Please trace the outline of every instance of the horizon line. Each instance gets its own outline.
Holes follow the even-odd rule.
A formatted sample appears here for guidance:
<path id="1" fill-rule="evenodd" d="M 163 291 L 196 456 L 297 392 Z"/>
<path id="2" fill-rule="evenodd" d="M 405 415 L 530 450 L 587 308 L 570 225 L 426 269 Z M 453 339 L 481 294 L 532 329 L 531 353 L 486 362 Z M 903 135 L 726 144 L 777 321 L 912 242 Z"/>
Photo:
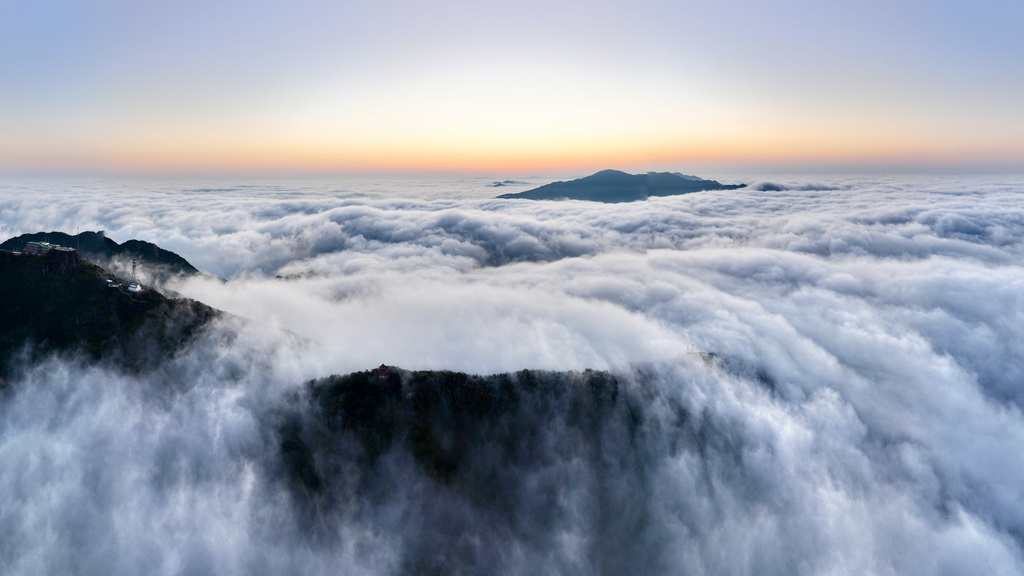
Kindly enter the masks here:
<path id="1" fill-rule="evenodd" d="M 22 169 L 16 168 L 0 168 L 0 179 L 68 179 L 153 180 L 232 179 L 239 178 L 292 180 L 297 179 L 402 178 L 543 178 L 594 173 L 603 170 L 612 169 L 630 173 L 665 172 L 707 172 L 731 175 L 763 174 L 782 175 L 866 175 L 878 174 L 897 175 L 1024 175 L 1024 162 L 838 162 L 816 163 L 792 162 L 687 162 L 635 165 L 627 162 L 622 165 L 592 165 L 506 169 L 496 167 L 434 168 L 397 167 L 393 168 L 270 168 L 232 167 L 213 169 L 190 168 L 139 170 L 87 168 Z"/>

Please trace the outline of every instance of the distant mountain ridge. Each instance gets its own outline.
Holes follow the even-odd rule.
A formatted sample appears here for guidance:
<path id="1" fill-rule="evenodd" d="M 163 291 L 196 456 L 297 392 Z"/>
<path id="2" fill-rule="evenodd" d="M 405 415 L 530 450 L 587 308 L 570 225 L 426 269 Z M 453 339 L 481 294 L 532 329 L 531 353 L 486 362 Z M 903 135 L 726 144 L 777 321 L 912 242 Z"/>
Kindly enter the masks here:
<path id="1" fill-rule="evenodd" d="M 716 181 L 678 173 L 660 172 L 652 172 L 644 174 L 630 174 L 621 171 L 608 169 L 577 180 L 554 182 L 525 192 L 501 195 L 496 198 L 509 199 L 552 200 L 583 200 L 610 203 L 629 202 L 648 199 L 653 196 L 669 196 L 709 190 L 731 190 L 745 187 L 747 184 L 726 185 Z"/>

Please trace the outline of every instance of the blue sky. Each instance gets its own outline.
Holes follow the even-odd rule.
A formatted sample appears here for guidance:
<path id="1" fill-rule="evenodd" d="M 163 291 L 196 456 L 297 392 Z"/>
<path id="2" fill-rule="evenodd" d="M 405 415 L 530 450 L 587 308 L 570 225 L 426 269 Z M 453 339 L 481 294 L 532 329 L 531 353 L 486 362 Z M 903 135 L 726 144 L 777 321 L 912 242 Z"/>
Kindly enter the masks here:
<path id="1" fill-rule="evenodd" d="M 710 164 L 802 165 L 1024 165 L 1024 36 L 1024 4 L 1015 1 L 815 3 L 803 0 L 699 2 L 508 2 L 195 2 L 106 1 L 90 2 L 0 0 L 0 75 L 6 79 L 0 95 L 0 170 L 95 170 L 116 172 L 477 170 L 528 171 L 615 166 L 655 169 Z"/>

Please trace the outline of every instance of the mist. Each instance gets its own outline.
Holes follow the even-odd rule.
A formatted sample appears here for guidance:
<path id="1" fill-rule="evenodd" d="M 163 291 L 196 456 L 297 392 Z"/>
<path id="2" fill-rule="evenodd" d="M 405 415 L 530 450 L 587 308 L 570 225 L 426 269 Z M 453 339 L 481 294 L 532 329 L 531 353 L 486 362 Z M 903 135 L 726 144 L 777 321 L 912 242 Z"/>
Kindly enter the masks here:
<path id="1" fill-rule="evenodd" d="M 699 193 L 624 204 L 495 200 L 488 179 L 414 182 L 272 183 L 199 187 L 192 183 L 5 183 L 0 186 L 0 234 L 101 229 L 119 243 L 135 237 L 179 253 L 208 276 L 174 279 L 166 288 L 230 313 L 169 361 L 136 375 L 63 356 L 23 365 L 0 395 L 0 565 L 3 574 L 418 574 L 1024 574 L 1024 462 L 1024 180 L 1013 177 L 817 177 L 755 180 L 747 189 Z M 382 363 L 398 368 L 388 448 L 375 451 L 365 431 L 323 406 L 324 377 L 368 370 Z M 410 407 L 428 386 L 416 380 L 424 369 L 482 375 L 459 389 L 495 398 L 499 409 L 474 413 L 453 391 L 419 414 L 438 444 L 461 458 L 457 474 L 446 476 L 423 464 Z M 483 375 L 509 374 L 500 387 Z"/>

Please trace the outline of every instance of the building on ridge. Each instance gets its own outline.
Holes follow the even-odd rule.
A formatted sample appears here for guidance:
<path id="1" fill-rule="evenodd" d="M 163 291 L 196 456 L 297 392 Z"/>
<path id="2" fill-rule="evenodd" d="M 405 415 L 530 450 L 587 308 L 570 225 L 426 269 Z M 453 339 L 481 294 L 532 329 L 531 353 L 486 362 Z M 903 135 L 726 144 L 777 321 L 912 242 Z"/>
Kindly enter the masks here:
<path id="1" fill-rule="evenodd" d="M 75 249 L 39 241 L 31 241 L 26 243 L 23 253 L 36 256 L 43 255 L 52 250 L 67 252 L 73 252 Z"/>

